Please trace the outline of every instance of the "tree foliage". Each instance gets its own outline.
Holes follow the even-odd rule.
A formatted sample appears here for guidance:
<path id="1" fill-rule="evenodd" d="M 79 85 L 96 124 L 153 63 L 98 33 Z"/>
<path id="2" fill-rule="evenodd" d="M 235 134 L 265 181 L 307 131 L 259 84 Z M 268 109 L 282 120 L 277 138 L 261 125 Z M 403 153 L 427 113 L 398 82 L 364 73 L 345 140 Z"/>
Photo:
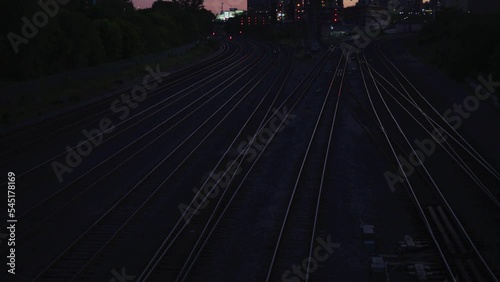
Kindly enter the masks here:
<path id="1" fill-rule="evenodd" d="M 174 0 L 173 3 L 175 3 L 179 5 L 180 7 L 190 9 L 202 9 L 203 7 L 203 0 Z"/>
<path id="2" fill-rule="evenodd" d="M 39 28 L 35 36 L 27 39 L 23 33 L 23 16 L 33 23 L 33 15 L 43 10 L 36 1 L 28 0 L 6 1 L 0 15 L 0 30 L 2 34 L 0 41 L 0 70 L 2 77 L 17 80 L 30 79 L 53 74 L 68 70 L 80 68 L 167 49 L 198 40 L 199 35 L 210 31 L 214 14 L 202 8 L 204 0 L 171 2 L 156 1 L 150 9 L 136 10 L 130 0 L 73 0 L 64 5 L 59 4 L 55 17 L 48 16 L 47 24 Z M 8 35 L 12 33 L 26 39 L 24 43 L 19 43 L 17 55 Z"/>
<path id="3" fill-rule="evenodd" d="M 436 20 L 425 26 L 419 35 L 419 42 L 428 52 L 430 60 L 441 68 L 449 72 L 456 80 L 462 80 L 468 77 L 474 77 L 481 73 L 492 73 L 494 78 L 500 78 L 499 66 L 500 60 L 500 39 L 497 35 L 500 24 L 500 12 L 489 14 L 463 14 L 456 10 L 447 10 L 438 14 Z"/>

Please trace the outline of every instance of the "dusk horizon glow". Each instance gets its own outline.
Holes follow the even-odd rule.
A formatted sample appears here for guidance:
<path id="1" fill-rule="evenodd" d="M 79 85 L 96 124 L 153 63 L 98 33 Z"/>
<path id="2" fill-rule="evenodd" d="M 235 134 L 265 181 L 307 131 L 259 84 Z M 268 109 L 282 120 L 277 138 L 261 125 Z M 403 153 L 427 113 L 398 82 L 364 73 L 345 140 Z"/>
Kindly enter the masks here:
<path id="1" fill-rule="evenodd" d="M 224 2 L 224 10 L 231 8 L 235 8 L 243 10 L 247 10 L 247 0 L 205 0 L 204 5 L 206 9 L 211 11 L 216 14 L 220 13 L 221 7 L 221 3 Z M 131 0 L 136 8 L 144 9 L 145 8 L 150 8 L 155 1 L 156 0 Z M 354 6 L 358 1 L 356 0 L 344 0 L 344 7 Z"/>
<path id="2" fill-rule="evenodd" d="M 221 2 L 224 2 L 224 10 L 226 10 L 230 8 L 237 8 L 243 10 L 247 10 L 247 0 L 205 0 L 204 3 L 205 8 L 216 14 L 220 13 L 221 7 Z M 150 8 L 155 1 L 156 0 L 133 0 L 134 6 L 137 8 Z"/>

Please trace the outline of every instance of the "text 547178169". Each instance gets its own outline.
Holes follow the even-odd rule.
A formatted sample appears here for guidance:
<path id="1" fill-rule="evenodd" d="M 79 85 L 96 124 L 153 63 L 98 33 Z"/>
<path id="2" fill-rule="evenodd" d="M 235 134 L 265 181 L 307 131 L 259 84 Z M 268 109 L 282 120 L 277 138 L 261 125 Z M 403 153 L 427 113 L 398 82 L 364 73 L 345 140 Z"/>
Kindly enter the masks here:
<path id="1" fill-rule="evenodd" d="M 8 172 L 7 200 L 7 223 L 8 237 L 7 244 L 9 247 L 7 258 L 8 272 L 10 274 L 15 274 L 16 261 L 16 257 L 15 253 L 16 249 L 16 241 L 15 230 L 17 221 L 15 216 L 16 212 L 15 207 L 16 203 L 15 196 L 16 183 L 15 180 L 15 173 L 11 172 Z"/>

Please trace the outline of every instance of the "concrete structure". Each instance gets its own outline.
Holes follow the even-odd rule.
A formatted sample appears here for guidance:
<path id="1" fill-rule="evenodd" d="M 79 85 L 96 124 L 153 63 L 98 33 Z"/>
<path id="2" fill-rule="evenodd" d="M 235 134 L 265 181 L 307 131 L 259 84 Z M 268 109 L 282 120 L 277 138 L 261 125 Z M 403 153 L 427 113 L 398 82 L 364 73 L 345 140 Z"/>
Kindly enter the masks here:
<path id="1" fill-rule="evenodd" d="M 244 11 L 243 10 L 239 10 L 235 8 L 230 8 L 229 10 L 223 11 L 220 12 L 219 15 L 216 16 L 216 20 L 219 21 L 226 21 L 230 18 L 234 18 L 235 16 L 243 14 Z"/>

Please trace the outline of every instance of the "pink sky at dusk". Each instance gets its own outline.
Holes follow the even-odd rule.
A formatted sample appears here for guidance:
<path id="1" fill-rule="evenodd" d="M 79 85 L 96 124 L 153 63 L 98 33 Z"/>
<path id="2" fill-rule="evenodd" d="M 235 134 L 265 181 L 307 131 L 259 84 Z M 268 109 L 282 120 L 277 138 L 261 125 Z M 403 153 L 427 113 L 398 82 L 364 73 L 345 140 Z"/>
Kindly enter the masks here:
<path id="1" fill-rule="evenodd" d="M 219 13 L 220 12 L 221 2 L 224 2 L 224 10 L 228 10 L 227 9 L 232 7 L 244 10 L 248 9 L 247 8 L 247 0 L 204 0 L 204 6 L 209 10 L 215 13 Z M 132 3 L 133 1 L 135 7 L 142 8 L 146 8 L 151 7 L 152 3 L 156 1 L 154 0 L 132 0 Z"/>
<path id="2" fill-rule="evenodd" d="M 221 2 L 224 2 L 224 10 L 234 7 L 239 9 L 246 10 L 247 8 L 247 0 L 204 0 L 204 4 L 207 9 L 215 13 L 220 13 Z M 132 0 L 135 7 L 142 8 L 149 8 L 155 0 Z M 344 6 L 348 7 L 356 4 L 358 0 L 344 0 Z"/>

